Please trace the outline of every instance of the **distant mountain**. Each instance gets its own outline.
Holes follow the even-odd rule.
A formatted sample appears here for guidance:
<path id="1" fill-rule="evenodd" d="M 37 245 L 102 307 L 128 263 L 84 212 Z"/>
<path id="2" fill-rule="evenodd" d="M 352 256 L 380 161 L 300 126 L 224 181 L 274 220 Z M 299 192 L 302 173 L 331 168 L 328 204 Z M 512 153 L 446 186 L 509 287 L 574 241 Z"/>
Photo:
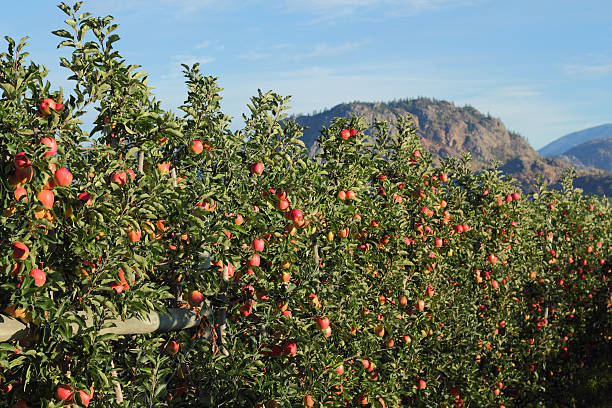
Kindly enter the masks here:
<path id="1" fill-rule="evenodd" d="M 555 184 L 563 173 L 572 164 L 557 158 L 546 158 L 537 153 L 522 136 L 507 129 L 501 120 L 482 113 L 470 106 L 458 107 L 449 102 L 425 98 L 418 98 L 382 103 L 355 102 L 341 104 L 319 113 L 294 117 L 295 121 L 308 128 L 304 132 L 303 140 L 309 149 L 309 157 L 315 157 L 320 151 L 316 141 L 323 126 L 327 126 L 334 118 L 355 115 L 363 118 L 369 123 L 379 120 L 386 120 L 394 127 L 399 116 L 411 115 L 417 126 L 421 144 L 430 151 L 436 163 L 449 156 L 459 156 L 464 152 L 470 153 L 472 158 L 472 170 L 476 171 L 491 167 L 491 161 L 500 162 L 500 169 L 518 180 L 524 189 L 529 191 L 538 173 L 549 184 Z M 612 184 L 604 188 L 605 195 L 612 195 Z M 592 169 L 581 169 L 579 175 L 595 173 Z M 591 186 L 596 185 L 595 179 L 602 176 L 593 176 L 588 180 Z"/>
<path id="2" fill-rule="evenodd" d="M 612 138 L 612 124 L 606 124 L 594 127 L 571 133 L 559 138 L 542 148 L 538 150 L 540 154 L 547 157 L 551 157 L 563 154 L 570 149 L 586 142 L 596 139 L 603 139 Z"/>
<path id="3" fill-rule="evenodd" d="M 557 157 L 572 163 L 577 169 L 581 166 L 602 169 L 608 171 L 612 171 L 612 137 L 605 139 L 596 139 L 578 145 L 568 150 Z"/>

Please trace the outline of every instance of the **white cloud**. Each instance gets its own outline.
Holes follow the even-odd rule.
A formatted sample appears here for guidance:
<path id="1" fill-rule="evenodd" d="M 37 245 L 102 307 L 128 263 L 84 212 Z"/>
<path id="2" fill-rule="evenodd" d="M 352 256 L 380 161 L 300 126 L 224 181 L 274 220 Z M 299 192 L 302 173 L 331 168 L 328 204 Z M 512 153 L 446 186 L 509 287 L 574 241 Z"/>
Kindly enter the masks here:
<path id="1" fill-rule="evenodd" d="M 207 40 L 195 45 L 196 50 L 197 49 L 200 49 L 209 47 L 212 43 L 212 41 L 209 41 Z"/>
<path id="2" fill-rule="evenodd" d="M 309 13 L 319 16 L 315 22 L 335 19 L 349 16 L 360 15 L 364 15 L 371 19 L 376 19 L 378 15 L 383 15 L 387 17 L 398 16 L 414 15 L 422 12 L 435 10 L 480 4 L 490 0 L 312 0 L 308 1 L 298 0 L 284 0 L 285 10 L 291 13 L 297 12 L 302 13 Z M 369 14 L 367 13 L 377 9 L 376 13 Z"/>
<path id="3" fill-rule="evenodd" d="M 269 57 L 269 54 L 264 53 L 255 51 L 253 50 L 249 50 L 249 52 L 245 54 L 240 55 L 239 58 L 248 60 L 253 61 L 261 60 L 265 59 Z"/>
<path id="4" fill-rule="evenodd" d="M 318 44 L 310 51 L 304 53 L 296 54 L 293 59 L 319 58 L 317 57 L 329 57 L 342 55 L 356 50 L 360 48 L 368 42 L 363 41 L 361 42 L 347 42 L 337 45 L 332 45 L 325 43 Z"/>
<path id="5" fill-rule="evenodd" d="M 575 76 L 598 77 L 605 76 L 612 73 L 612 63 L 601 63 L 597 64 L 568 64 L 564 66 L 565 73 L 571 75 Z"/>

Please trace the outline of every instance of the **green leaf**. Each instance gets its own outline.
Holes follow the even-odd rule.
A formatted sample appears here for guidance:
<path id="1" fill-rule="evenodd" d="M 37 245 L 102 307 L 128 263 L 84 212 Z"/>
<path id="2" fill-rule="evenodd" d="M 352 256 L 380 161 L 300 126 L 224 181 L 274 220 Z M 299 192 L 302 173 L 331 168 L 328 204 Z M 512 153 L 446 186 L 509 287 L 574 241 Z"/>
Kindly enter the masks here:
<path id="1" fill-rule="evenodd" d="M 72 34 L 66 30 L 61 29 L 59 30 L 52 31 L 52 35 L 53 34 L 60 37 L 66 38 L 72 40 L 74 40 L 74 38 L 73 34 Z"/>

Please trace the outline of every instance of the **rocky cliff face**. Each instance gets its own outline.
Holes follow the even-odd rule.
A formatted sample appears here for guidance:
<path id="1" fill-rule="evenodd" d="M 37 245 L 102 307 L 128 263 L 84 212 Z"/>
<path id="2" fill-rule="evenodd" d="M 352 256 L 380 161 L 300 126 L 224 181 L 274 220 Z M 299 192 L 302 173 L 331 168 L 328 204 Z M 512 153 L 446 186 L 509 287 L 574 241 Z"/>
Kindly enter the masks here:
<path id="1" fill-rule="evenodd" d="M 499 162 L 501 170 L 517 179 L 523 188 L 530 189 L 538 173 L 549 184 L 556 183 L 564 171 L 572 166 L 569 162 L 554 158 L 545 158 L 535 151 L 523 137 L 516 133 L 508 130 L 500 119 L 483 114 L 471 106 L 458 107 L 449 102 L 422 98 L 382 103 L 373 103 L 357 102 L 339 105 L 329 110 L 317 114 L 294 117 L 295 121 L 309 128 L 304 133 L 304 141 L 309 148 L 311 157 L 315 157 L 319 151 L 316 140 L 322 127 L 328 125 L 335 117 L 347 117 L 354 115 L 363 118 L 368 124 L 378 120 L 388 121 L 394 127 L 399 116 L 411 115 L 417 126 L 422 145 L 430 151 L 437 162 L 446 157 L 459 156 L 466 152 L 471 154 L 473 171 L 490 168 L 493 161 Z M 581 170 L 580 175 L 590 174 L 588 170 Z"/>

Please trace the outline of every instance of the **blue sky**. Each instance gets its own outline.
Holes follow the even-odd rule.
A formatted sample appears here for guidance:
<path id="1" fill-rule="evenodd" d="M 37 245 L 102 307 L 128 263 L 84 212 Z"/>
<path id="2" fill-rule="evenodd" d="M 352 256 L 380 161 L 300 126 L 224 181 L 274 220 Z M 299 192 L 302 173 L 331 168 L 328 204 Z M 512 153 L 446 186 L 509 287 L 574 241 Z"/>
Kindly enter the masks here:
<path id="1" fill-rule="evenodd" d="M 150 84 L 165 108 L 175 110 L 184 101 L 186 94 L 180 64 L 200 61 L 205 74 L 219 77 L 224 111 L 234 117 L 237 126 L 250 98 L 260 88 L 291 96 L 292 113 L 308 113 L 352 101 L 382 101 L 423 96 L 451 101 L 460 106 L 468 104 L 502 119 L 508 128 L 523 134 L 536 149 L 567 133 L 612 121 L 612 0 L 240 0 L 87 0 L 82 8 L 97 15 L 112 15 L 120 25 L 118 32 L 122 39 L 115 45 L 128 63 L 140 65 L 150 76 Z M 31 58 L 51 69 L 49 80 L 68 90 L 67 72 L 59 66 L 58 38 L 49 33 L 63 27 L 64 16 L 53 0 L 4 1 L 0 33 L 17 39 L 28 35 Z"/>

